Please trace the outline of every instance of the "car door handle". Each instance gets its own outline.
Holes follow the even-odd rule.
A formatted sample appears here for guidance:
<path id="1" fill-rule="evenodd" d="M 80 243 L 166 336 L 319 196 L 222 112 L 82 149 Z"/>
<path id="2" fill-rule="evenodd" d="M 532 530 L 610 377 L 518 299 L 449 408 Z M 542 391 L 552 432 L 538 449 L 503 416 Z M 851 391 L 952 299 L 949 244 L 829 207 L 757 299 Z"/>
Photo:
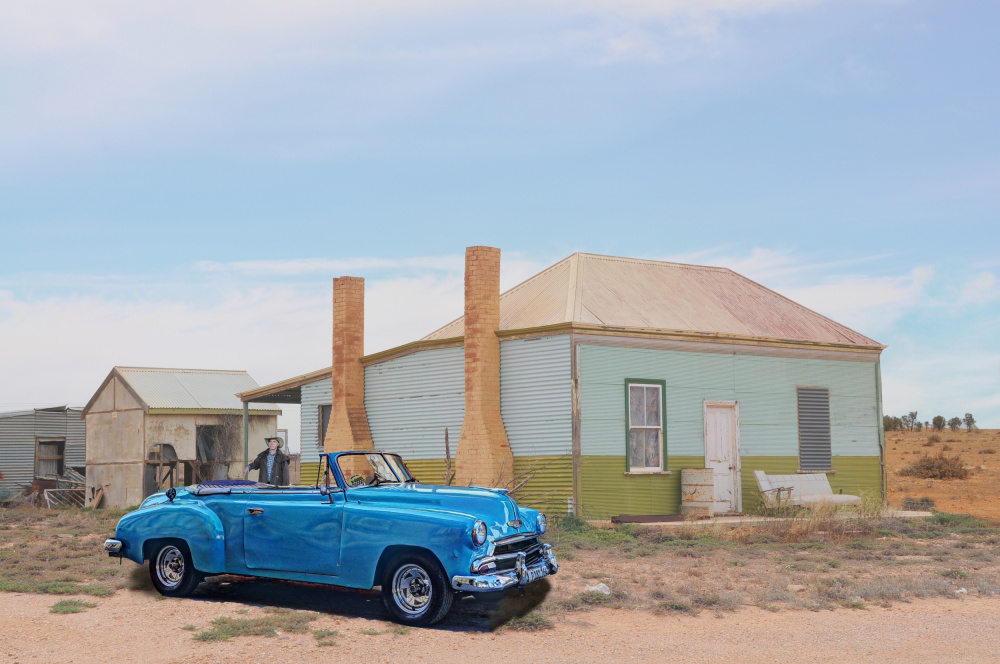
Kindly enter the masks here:
<path id="1" fill-rule="evenodd" d="M 258 515 L 263 513 L 265 511 L 261 508 L 248 508 L 247 512 L 251 515 Z"/>

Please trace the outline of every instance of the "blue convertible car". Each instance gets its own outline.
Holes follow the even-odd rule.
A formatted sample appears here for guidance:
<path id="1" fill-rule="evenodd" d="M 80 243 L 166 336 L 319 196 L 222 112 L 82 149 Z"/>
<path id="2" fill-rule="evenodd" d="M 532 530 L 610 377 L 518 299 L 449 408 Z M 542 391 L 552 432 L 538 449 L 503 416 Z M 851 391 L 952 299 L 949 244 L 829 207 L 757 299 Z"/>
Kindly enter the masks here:
<path id="1" fill-rule="evenodd" d="M 278 487 L 246 481 L 208 482 L 152 495 L 119 521 L 115 537 L 104 542 L 109 555 L 148 564 L 153 585 L 165 596 L 183 596 L 191 593 L 205 576 L 221 574 L 251 575 L 367 589 L 380 585 L 384 606 L 396 621 L 411 625 L 430 625 L 445 617 L 456 593 L 500 594 L 557 572 L 558 565 L 549 545 L 539 541 L 547 526 L 544 514 L 518 505 L 501 489 L 426 485 L 418 483 L 399 456 L 380 452 L 344 452 L 322 455 L 321 480 L 314 486 Z"/>

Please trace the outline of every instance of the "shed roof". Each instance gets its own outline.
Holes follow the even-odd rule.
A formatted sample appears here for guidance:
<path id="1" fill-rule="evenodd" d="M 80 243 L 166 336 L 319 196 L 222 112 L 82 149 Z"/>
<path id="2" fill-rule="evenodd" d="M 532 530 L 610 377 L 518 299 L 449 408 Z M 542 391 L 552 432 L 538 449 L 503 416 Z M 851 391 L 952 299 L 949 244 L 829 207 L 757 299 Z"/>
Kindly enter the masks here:
<path id="1" fill-rule="evenodd" d="M 0 418 L 5 418 L 16 417 L 33 414 L 39 412 L 58 412 L 79 411 L 80 407 L 72 407 L 64 405 L 60 406 L 40 407 L 25 410 L 15 411 L 0 412 Z"/>
<path id="2" fill-rule="evenodd" d="M 741 337 L 851 345 L 881 349 L 881 344 L 784 297 L 727 268 L 702 266 L 581 253 L 575 253 L 500 295 L 500 330 L 520 330 L 567 323 L 637 329 L 719 334 Z M 422 339 L 428 341 L 461 337 L 464 333 L 464 317 L 460 317 Z"/>
<path id="3" fill-rule="evenodd" d="M 235 394 L 259 387 L 256 381 L 244 370 L 216 370 L 128 367 L 115 367 L 84 409 L 83 416 L 89 411 L 98 396 L 113 377 L 117 376 L 147 412 L 188 412 L 197 411 L 218 413 L 223 412 L 242 413 L 243 403 Z M 280 409 L 272 406 L 259 405 L 252 409 L 257 413 L 280 413 Z"/>

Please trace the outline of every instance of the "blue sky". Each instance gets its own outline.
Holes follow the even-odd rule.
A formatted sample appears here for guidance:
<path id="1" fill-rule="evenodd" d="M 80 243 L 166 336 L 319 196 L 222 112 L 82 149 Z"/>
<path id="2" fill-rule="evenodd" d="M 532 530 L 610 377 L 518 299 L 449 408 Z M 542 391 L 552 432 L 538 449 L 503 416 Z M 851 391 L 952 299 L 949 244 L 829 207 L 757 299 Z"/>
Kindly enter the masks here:
<path id="1" fill-rule="evenodd" d="M 461 252 L 472 243 L 502 247 L 504 282 L 508 287 L 575 250 L 728 266 L 890 346 L 883 356 L 885 411 L 953 416 L 972 410 L 982 426 L 1000 427 L 1000 100 L 1000 5 L 991 2 L 874 0 L 545 0 L 488 4 L 459 0 L 223 2 L 8 3 L 0 7 L 0 371 L 0 410 L 38 404 L 85 403 L 113 364 L 248 369 L 261 384 L 319 368 L 329 363 L 330 277 L 349 274 L 368 278 L 368 352 L 413 340 L 461 314 Z"/>

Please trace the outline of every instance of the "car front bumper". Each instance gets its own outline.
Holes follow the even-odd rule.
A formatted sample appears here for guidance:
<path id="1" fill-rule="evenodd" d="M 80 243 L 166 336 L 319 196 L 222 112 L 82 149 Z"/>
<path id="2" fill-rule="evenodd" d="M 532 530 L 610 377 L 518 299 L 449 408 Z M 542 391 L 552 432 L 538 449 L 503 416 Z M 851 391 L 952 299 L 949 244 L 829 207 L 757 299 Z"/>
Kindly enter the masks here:
<path id="1" fill-rule="evenodd" d="M 523 555 L 518 559 L 514 569 L 509 571 L 481 574 L 457 575 L 452 578 L 452 586 L 455 590 L 469 592 L 494 592 L 507 590 L 517 587 L 523 588 L 527 584 L 558 572 L 558 564 L 549 544 L 544 544 L 541 561 L 531 566 L 525 565 Z"/>
<path id="2" fill-rule="evenodd" d="M 104 549 L 110 557 L 122 557 L 123 544 L 120 540 L 114 539 L 107 539 L 104 543 Z"/>

